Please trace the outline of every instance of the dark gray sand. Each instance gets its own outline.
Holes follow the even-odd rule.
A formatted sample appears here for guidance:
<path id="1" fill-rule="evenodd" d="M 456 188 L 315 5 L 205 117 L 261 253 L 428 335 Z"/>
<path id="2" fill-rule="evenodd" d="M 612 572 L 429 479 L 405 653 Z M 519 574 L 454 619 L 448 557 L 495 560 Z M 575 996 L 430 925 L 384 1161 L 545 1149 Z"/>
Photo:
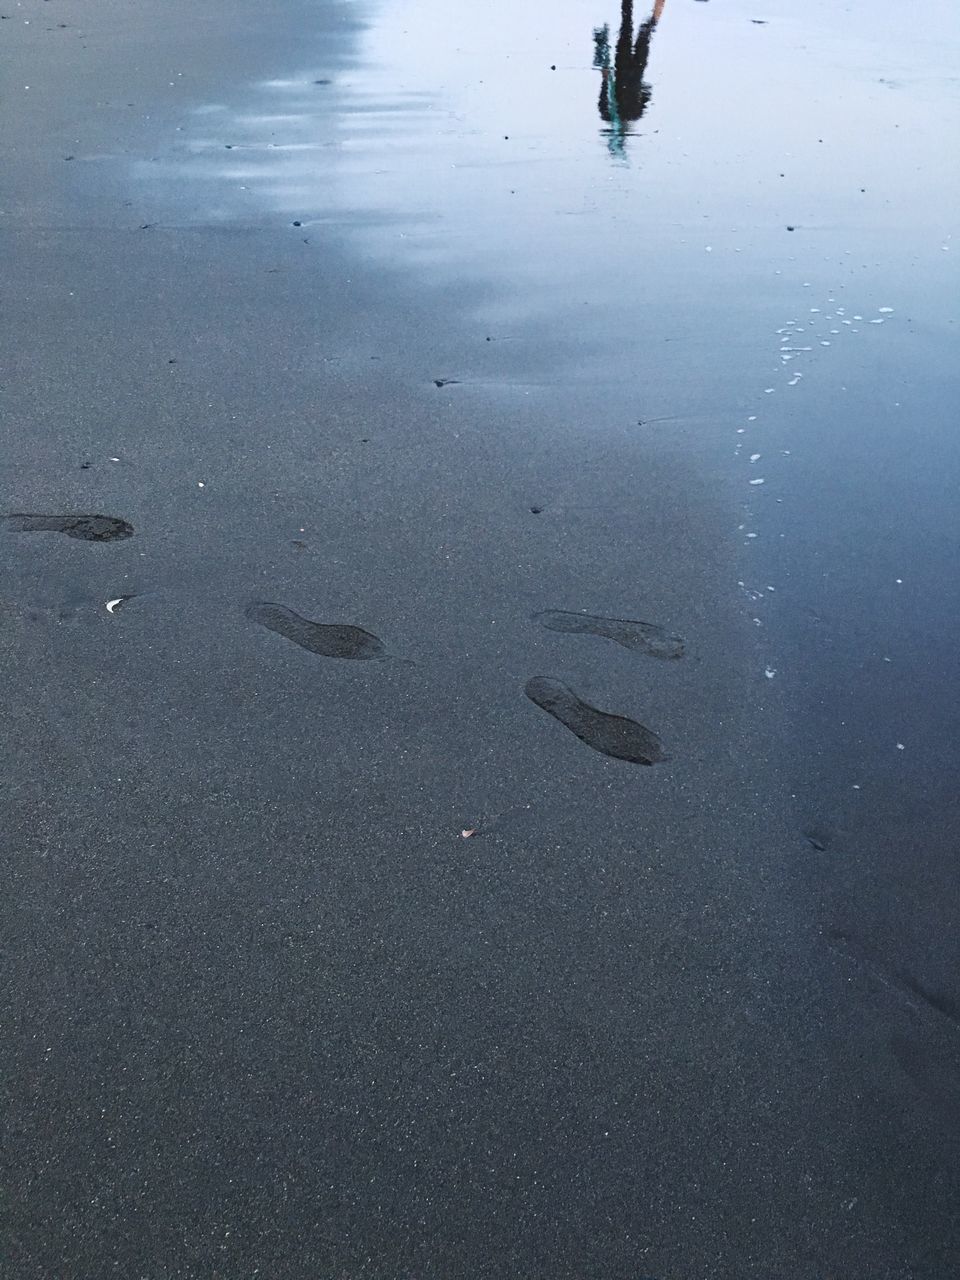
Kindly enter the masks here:
<path id="1" fill-rule="evenodd" d="M 5 1280 L 266 1276 L 273 1280 L 946 1280 L 960 1258 L 960 875 L 957 858 L 958 444 L 955 346 L 956 18 L 953 7 L 789 0 L 774 9 L 668 0 L 655 27 L 636 5 L 628 33 L 617 4 L 380 4 L 22 0 L 0 22 L 4 87 L 0 512 L 120 520 L 136 534 L 108 542 L 0 528 L 0 674 L 3 683 L 2 1152 L 0 1270 Z M 671 758 L 644 769 L 588 748 L 523 694 L 541 671 L 587 706 L 652 726 Z M 357 624 L 418 664 L 322 661 L 251 624 L 243 609 L 261 599 L 322 625 Z M 596 621 L 641 619 L 686 643 L 682 661 L 530 620 L 556 610 Z"/>

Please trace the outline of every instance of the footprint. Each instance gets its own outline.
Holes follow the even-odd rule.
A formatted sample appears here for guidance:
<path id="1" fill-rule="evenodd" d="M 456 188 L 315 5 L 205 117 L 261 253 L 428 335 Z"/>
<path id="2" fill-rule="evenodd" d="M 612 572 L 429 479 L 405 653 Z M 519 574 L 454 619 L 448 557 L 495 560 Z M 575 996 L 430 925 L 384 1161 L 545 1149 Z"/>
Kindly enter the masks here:
<path id="1" fill-rule="evenodd" d="M 567 634 L 591 634 L 610 639 L 628 649 L 646 653 L 651 656 L 663 659 L 679 659 L 684 654 L 684 641 L 680 636 L 670 634 L 658 625 L 640 621 L 607 618 L 558 610 L 548 610 L 533 615 L 546 629 Z"/>
<path id="2" fill-rule="evenodd" d="M 584 743 L 599 752 L 612 757 L 644 765 L 652 765 L 667 758 L 663 753 L 661 742 L 655 733 L 629 718 L 602 712 L 582 700 L 560 681 L 548 677 L 538 676 L 529 680 L 525 686 L 525 693 L 535 704 L 559 721 Z"/>
<path id="3" fill-rule="evenodd" d="M 104 542 L 128 538 L 134 534 L 134 527 L 125 520 L 100 514 L 49 515 L 15 513 L 2 517 L 7 530 L 15 532 L 53 531 L 80 540 Z"/>
<path id="4" fill-rule="evenodd" d="M 368 660 L 388 658 L 384 644 L 374 635 L 361 628 L 345 624 L 323 624 L 314 622 L 279 604 L 255 601 L 245 609 L 246 617 L 309 651 L 325 657 Z"/>

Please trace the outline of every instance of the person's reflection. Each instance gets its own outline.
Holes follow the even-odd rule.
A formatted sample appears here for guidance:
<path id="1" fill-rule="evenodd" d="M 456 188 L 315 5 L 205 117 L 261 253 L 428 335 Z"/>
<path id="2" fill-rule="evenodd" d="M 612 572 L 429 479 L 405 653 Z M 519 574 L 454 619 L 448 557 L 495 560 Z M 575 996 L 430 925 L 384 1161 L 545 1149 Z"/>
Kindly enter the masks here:
<path id="1" fill-rule="evenodd" d="M 609 24 L 594 30 L 595 53 L 594 64 L 602 73 L 599 107 L 600 115 L 608 126 L 607 132 L 611 152 L 622 155 L 631 124 L 642 116 L 650 100 L 651 90 L 643 79 L 649 57 L 652 34 L 662 14 L 666 0 L 656 0 L 652 14 L 639 28 L 635 41 L 633 34 L 633 0 L 622 0 L 620 29 L 612 65 L 610 55 Z"/>

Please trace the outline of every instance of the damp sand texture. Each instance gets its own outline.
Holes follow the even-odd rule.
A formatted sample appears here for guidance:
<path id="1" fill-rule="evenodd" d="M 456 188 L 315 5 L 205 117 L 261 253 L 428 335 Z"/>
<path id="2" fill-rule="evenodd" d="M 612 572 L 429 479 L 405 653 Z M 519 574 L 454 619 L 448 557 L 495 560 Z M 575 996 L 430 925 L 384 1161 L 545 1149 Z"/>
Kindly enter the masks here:
<path id="1" fill-rule="evenodd" d="M 539 707 L 555 718 L 588 746 L 601 753 L 617 759 L 649 766 L 666 759 L 660 740 L 654 732 L 626 717 L 601 711 L 582 700 L 567 686 L 560 681 L 549 677 L 538 676 L 529 680 L 525 686 L 526 696 Z"/>

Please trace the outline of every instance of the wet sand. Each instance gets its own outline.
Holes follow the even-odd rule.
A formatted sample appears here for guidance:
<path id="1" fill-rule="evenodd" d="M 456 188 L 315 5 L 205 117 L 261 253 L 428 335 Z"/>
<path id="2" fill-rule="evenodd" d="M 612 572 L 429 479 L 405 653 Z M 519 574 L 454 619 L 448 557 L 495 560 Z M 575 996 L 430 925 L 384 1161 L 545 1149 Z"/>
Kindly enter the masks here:
<path id="1" fill-rule="evenodd" d="M 827 313 L 836 229 L 820 277 L 778 255 L 766 198 L 751 191 L 749 266 L 700 233 L 666 147 L 657 200 L 630 201 L 636 135 L 612 136 L 598 105 L 590 26 L 619 18 L 583 5 L 584 46 L 524 68 L 520 83 L 575 63 L 588 177 L 597 259 L 556 257 L 569 242 L 537 202 L 568 211 L 570 191 L 492 54 L 489 73 L 528 155 L 485 165 L 490 106 L 443 116 L 459 156 L 477 163 L 479 186 L 454 187 L 411 72 L 400 100 L 375 94 L 396 12 L 335 4 L 98 6 L 27 1 L 0 25 L 10 90 L 0 223 L 5 263 L 2 500 L 0 650 L 5 689 L 3 1275 L 20 1277 L 135 1275 L 717 1280 L 943 1280 L 960 1252 L 955 699 L 952 478 L 960 469 L 945 427 L 949 341 L 934 290 L 912 336 L 873 307 L 848 364 L 808 366 L 795 403 L 780 348 L 832 342 L 846 314 L 802 341 L 773 274 L 821 291 L 801 319 Z M 667 130 L 680 23 L 727 22 L 716 4 L 664 11 L 644 76 L 665 78 L 635 127 Z M 513 229 L 496 200 L 471 224 L 461 209 L 532 172 Z M 842 37 L 826 20 L 815 57 L 855 88 Z M 433 91 L 454 105 L 458 42 L 441 34 Z M 830 166 L 809 213 L 843 217 Z M 938 91 L 930 82 L 903 96 L 922 121 Z M 737 436 L 775 400 L 762 444 Z M 518 60 L 536 46 L 520 29 L 502 47 Z M 726 187 L 718 176 L 712 216 L 727 229 Z M 722 163 L 750 147 L 704 141 Z M 894 384 L 917 427 L 897 425 Z"/>

